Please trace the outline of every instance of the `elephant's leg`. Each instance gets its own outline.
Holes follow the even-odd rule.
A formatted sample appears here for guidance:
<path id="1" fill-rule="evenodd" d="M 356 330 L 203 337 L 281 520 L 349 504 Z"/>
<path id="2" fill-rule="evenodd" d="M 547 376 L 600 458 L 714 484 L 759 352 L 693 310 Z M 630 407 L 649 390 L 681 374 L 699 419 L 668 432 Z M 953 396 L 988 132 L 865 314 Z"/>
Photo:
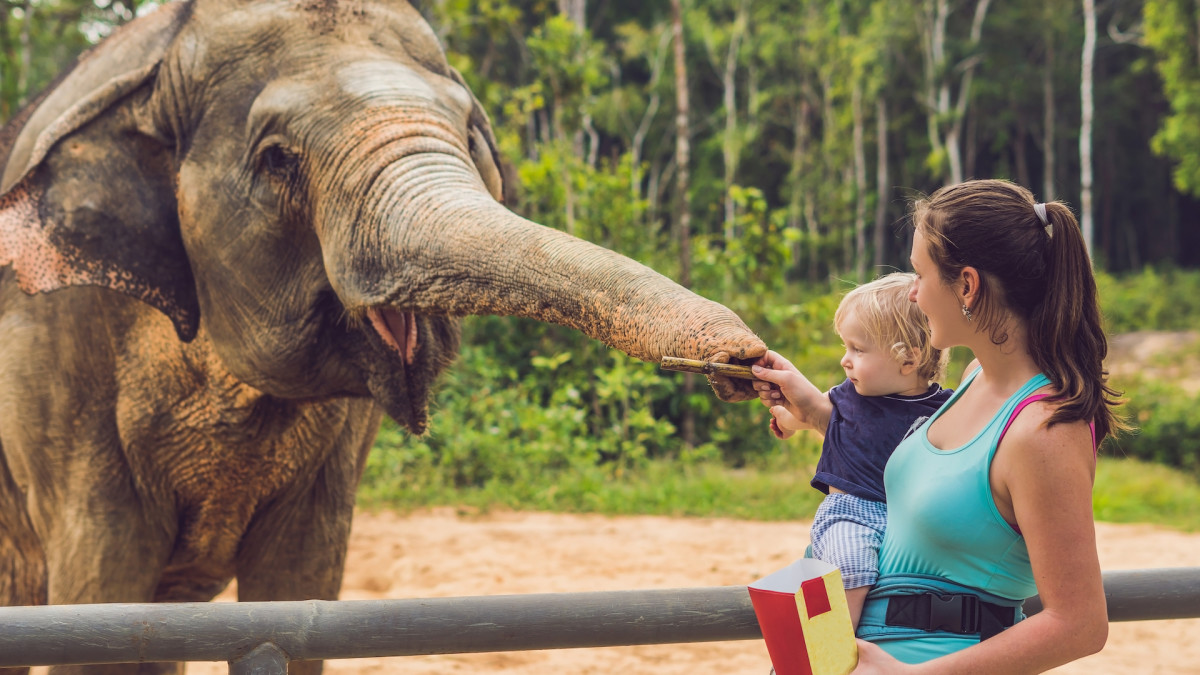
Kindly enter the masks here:
<path id="1" fill-rule="evenodd" d="M 335 509 L 320 496 L 311 495 L 308 499 L 279 505 L 252 526 L 247 541 L 254 541 L 254 546 L 246 546 L 239 559 L 237 579 L 238 601 L 278 601 L 315 599 L 336 600 L 340 589 L 352 515 L 352 507 L 340 503 Z M 289 663 L 289 674 L 318 675 L 322 672 L 322 661 L 299 661 Z M 314 493 L 325 491 L 318 487 Z"/>
<path id="2" fill-rule="evenodd" d="M 46 573 L 45 560 L 40 542 L 30 523 L 21 492 L 13 480 L 0 445 L 0 606 L 40 605 L 46 603 Z M 28 668 L 0 668 L 0 675 L 26 675 Z"/>
<path id="3" fill-rule="evenodd" d="M 349 429 L 306 491 L 280 500 L 269 510 L 259 514 L 251 525 L 238 558 L 237 580 L 239 601 L 271 601 L 315 599 L 336 600 L 340 591 L 354 505 L 354 495 L 361 472 L 361 461 L 373 440 L 379 419 L 375 416 L 367 431 Z M 289 664 L 289 675 L 320 675 L 323 663 L 318 661 L 299 661 Z"/>
<path id="4" fill-rule="evenodd" d="M 145 515 L 143 500 L 134 495 L 130 480 L 122 473 L 115 472 L 87 482 L 77 481 L 69 485 L 57 509 L 47 521 L 47 532 L 44 536 L 48 581 L 48 601 L 52 604 L 75 604 L 117 602 L 130 603 L 151 602 L 174 538 L 172 519 L 162 517 L 151 523 Z M 182 663 L 144 663 L 83 666 L 54 666 L 49 669 L 50 675 L 159 675 L 182 673 Z"/>

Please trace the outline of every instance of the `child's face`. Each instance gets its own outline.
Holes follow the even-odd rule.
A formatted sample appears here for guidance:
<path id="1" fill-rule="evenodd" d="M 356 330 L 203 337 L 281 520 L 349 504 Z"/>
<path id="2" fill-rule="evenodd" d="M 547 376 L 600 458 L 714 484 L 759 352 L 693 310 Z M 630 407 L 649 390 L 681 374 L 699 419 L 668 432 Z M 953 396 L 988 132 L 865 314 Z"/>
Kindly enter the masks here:
<path id="1" fill-rule="evenodd" d="M 925 392 L 927 385 L 915 374 L 916 366 L 901 364 L 890 350 L 876 344 L 869 338 L 865 329 L 858 318 L 857 311 L 852 310 L 845 315 L 838 329 L 843 341 L 846 351 L 840 363 L 858 393 L 863 396 L 879 396 L 896 394 L 915 395 Z"/>

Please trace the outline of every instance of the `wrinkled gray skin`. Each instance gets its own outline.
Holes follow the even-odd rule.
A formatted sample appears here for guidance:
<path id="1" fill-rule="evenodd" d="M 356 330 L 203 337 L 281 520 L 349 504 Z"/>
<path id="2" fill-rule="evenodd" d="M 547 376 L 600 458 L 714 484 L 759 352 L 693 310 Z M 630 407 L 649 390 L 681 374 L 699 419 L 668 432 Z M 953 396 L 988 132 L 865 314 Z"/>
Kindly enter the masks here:
<path id="1" fill-rule="evenodd" d="M 425 429 L 430 385 L 457 352 L 459 315 L 519 315 L 570 326 L 643 360 L 667 355 L 744 363 L 764 353 L 765 345 L 730 311 L 619 255 L 517 217 L 498 203 L 503 190 L 490 123 L 416 11 L 401 1 L 244 2 L 199 0 L 168 5 L 116 32 L 0 133 L 4 165 L 0 202 L 0 604 L 208 601 L 236 577 L 241 601 L 337 598 L 356 489 L 364 459 L 385 411 L 417 434 Z M 56 668 L 57 673 L 173 672 L 174 665 Z M 711 384 L 724 401 L 754 398 L 746 383 L 720 379 Z M 292 672 L 318 672 L 321 664 L 295 663 Z"/>

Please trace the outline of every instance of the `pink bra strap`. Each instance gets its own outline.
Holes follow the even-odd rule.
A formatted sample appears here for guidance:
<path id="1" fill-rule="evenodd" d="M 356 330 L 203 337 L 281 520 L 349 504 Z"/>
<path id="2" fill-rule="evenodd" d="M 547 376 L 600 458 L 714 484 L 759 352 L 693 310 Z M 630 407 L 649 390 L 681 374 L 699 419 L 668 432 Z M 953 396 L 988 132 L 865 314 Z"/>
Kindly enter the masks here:
<path id="1" fill-rule="evenodd" d="M 1049 394 L 1033 394 L 1023 400 L 1017 405 L 1002 431 L 997 441 L 997 446 L 1017 416 L 1027 405 L 1034 402 L 1052 396 Z M 1089 425 L 1092 440 L 1094 459 L 1098 454 L 1098 449 L 1095 436 L 1095 424 L 1093 420 Z"/>
<path id="2" fill-rule="evenodd" d="M 1052 396 L 1049 394 L 1033 394 L 1021 401 L 1014 410 L 1003 429 L 997 441 L 997 446 L 1017 416 L 1027 405 L 1034 402 Z M 1089 421 L 1089 428 L 1091 432 L 1094 458 L 1097 458 L 1098 449 L 1095 437 L 1095 423 Z M 1009 526 L 1019 535 L 1023 534 L 1018 526 L 1013 525 Z"/>

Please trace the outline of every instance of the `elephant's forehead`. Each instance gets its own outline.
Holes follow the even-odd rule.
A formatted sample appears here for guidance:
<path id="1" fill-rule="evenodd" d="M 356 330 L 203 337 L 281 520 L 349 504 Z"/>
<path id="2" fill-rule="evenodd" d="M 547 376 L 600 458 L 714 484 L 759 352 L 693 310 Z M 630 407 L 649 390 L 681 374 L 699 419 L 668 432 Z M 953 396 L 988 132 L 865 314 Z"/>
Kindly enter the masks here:
<path id="1" fill-rule="evenodd" d="M 443 106 L 459 115 L 470 110 L 471 101 L 466 90 L 450 80 L 436 76 L 424 77 L 410 66 L 393 61 L 379 60 L 361 60 L 339 66 L 334 74 L 338 90 L 354 100 L 362 101 L 372 105 L 392 105 L 416 102 Z"/>

